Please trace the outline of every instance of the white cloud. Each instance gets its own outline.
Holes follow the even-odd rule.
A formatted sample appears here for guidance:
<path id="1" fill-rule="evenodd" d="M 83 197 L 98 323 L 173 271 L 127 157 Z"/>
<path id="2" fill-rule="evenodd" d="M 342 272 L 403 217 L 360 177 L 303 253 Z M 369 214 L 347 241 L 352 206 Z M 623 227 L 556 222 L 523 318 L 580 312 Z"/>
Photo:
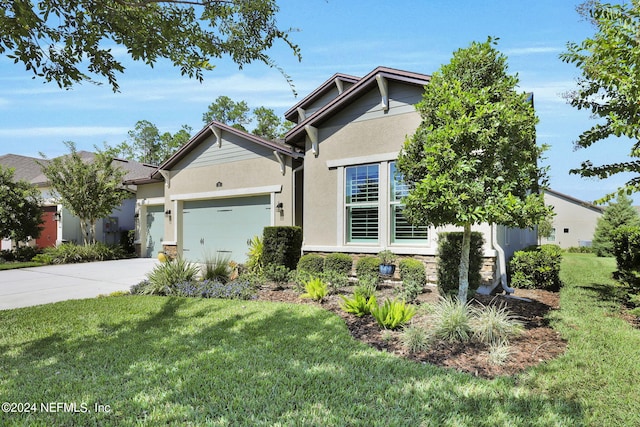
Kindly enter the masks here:
<path id="1" fill-rule="evenodd" d="M 548 46 L 548 47 L 541 46 L 537 47 L 528 47 L 505 49 L 504 52 L 506 55 L 510 56 L 531 55 L 536 54 L 559 53 L 563 51 L 563 48 L 555 47 Z"/>
<path id="2" fill-rule="evenodd" d="M 0 137 L 61 137 L 65 138 L 78 137 L 86 137 L 112 135 L 126 134 L 129 129 L 125 127 L 103 127 L 79 126 L 77 127 L 41 127 L 0 129 Z"/>

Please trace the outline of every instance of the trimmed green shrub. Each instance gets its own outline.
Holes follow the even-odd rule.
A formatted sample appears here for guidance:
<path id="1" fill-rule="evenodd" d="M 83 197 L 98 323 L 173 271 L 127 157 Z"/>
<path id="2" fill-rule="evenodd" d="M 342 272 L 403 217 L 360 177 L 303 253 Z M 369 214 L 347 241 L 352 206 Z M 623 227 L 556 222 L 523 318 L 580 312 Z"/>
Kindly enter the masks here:
<path id="1" fill-rule="evenodd" d="M 438 260 L 437 273 L 438 289 L 441 296 L 457 296 L 459 285 L 459 268 L 462 249 L 463 232 L 445 232 L 438 235 Z M 483 248 L 484 240 L 481 232 L 472 232 L 469 259 L 469 281 L 468 296 L 472 296 L 481 284 L 481 276 L 480 272 L 483 264 Z"/>
<path id="2" fill-rule="evenodd" d="M 375 256 L 364 256 L 356 261 L 356 273 L 359 278 L 367 276 L 372 277 L 379 277 L 379 267 L 381 263 L 380 259 Z"/>
<path id="3" fill-rule="evenodd" d="M 618 280 L 629 288 L 629 295 L 640 293 L 640 227 L 628 226 L 624 226 L 617 230 L 613 234 L 613 247 L 614 255 L 616 259 L 617 269 L 614 273 L 614 279 Z"/>
<path id="4" fill-rule="evenodd" d="M 426 274 L 424 265 L 421 261 L 411 258 L 404 258 L 399 263 L 400 278 L 402 279 L 402 286 L 399 294 L 408 302 L 414 301 L 423 290 L 426 280 Z"/>
<path id="5" fill-rule="evenodd" d="M 285 265 L 267 264 L 263 271 L 263 276 L 266 281 L 272 282 L 281 285 L 285 284 L 289 281 L 290 271 Z"/>
<path id="6" fill-rule="evenodd" d="M 22 246 L 15 249 L 14 248 L 15 260 L 21 262 L 26 262 L 31 261 L 34 256 L 41 252 L 37 248 L 30 246 Z"/>
<path id="7" fill-rule="evenodd" d="M 299 260 L 301 255 L 302 239 L 302 228 L 295 226 L 274 226 L 274 227 L 264 227 L 263 244 L 263 261 L 264 265 L 272 264 L 285 266 L 290 270 L 295 269 Z"/>
<path id="8" fill-rule="evenodd" d="M 113 246 L 98 242 L 97 243 L 88 245 L 77 245 L 73 243 L 66 243 L 53 247 L 45 248 L 43 253 L 51 257 L 53 263 L 60 264 L 110 260 L 126 258 L 127 255 L 121 245 L 117 245 Z"/>
<path id="9" fill-rule="evenodd" d="M 338 292 L 342 288 L 349 285 L 348 276 L 344 273 L 332 270 L 327 270 L 320 274 L 320 278 L 328 284 L 329 293 L 334 294 Z"/>
<path id="10" fill-rule="evenodd" d="M 510 285 L 515 288 L 534 289 L 539 289 L 551 291 L 559 291 L 562 284 L 560 280 L 560 265 L 562 258 L 562 249 L 556 245 L 531 246 L 524 250 L 515 252 L 509 264 L 510 278 Z"/>
<path id="11" fill-rule="evenodd" d="M 351 273 L 353 261 L 350 255 L 343 253 L 329 253 L 324 259 L 324 271 L 333 271 L 347 275 Z"/>
<path id="12" fill-rule="evenodd" d="M 318 275 L 323 272 L 324 264 L 324 259 L 321 255 L 310 253 L 302 256 L 299 260 L 297 264 L 297 269 L 303 271 L 314 274 Z"/>

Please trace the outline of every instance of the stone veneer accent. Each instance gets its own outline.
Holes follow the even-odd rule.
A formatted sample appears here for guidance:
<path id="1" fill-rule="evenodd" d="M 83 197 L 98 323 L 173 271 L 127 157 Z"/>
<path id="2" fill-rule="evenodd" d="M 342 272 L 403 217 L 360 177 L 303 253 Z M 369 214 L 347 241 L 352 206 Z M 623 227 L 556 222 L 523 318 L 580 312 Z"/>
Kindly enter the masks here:
<path id="1" fill-rule="evenodd" d="M 399 261 L 404 258 L 413 258 L 419 260 L 424 264 L 428 284 L 429 283 L 437 283 L 437 257 L 432 255 L 415 255 L 411 256 L 405 255 L 397 255 L 397 259 L 394 265 L 398 266 Z M 495 257 L 484 257 L 484 261 L 480 271 L 483 283 L 488 285 L 493 283 L 496 275 L 496 262 Z M 355 277 L 355 267 L 357 260 L 365 256 L 375 256 L 375 254 L 353 253 L 347 253 L 353 260 L 351 275 Z M 324 256 L 328 255 L 330 252 L 318 252 L 306 251 L 305 254 L 309 253 L 313 253 Z M 392 279 L 395 280 L 400 280 L 398 267 L 396 270 Z"/>
<path id="2" fill-rule="evenodd" d="M 167 245 L 163 244 L 163 251 L 165 254 L 169 259 L 173 259 L 177 258 L 178 254 L 176 245 Z"/>

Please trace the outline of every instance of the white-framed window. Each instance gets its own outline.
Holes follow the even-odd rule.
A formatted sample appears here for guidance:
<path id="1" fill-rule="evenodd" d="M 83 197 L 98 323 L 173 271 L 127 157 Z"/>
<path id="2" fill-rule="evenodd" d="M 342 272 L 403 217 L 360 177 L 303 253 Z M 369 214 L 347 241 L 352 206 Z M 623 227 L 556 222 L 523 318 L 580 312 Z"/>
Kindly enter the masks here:
<path id="1" fill-rule="evenodd" d="M 349 167 L 345 167 L 345 196 L 346 218 L 346 243 L 377 243 L 379 239 L 379 195 L 380 173 L 378 164 L 369 164 Z"/>
<path id="2" fill-rule="evenodd" d="M 390 197 L 389 196 L 391 226 L 390 227 L 390 241 L 392 244 L 397 243 L 402 244 L 413 243 L 424 244 L 428 243 L 428 226 L 416 226 L 407 221 L 403 214 L 404 205 L 402 203 L 402 198 L 408 194 L 409 190 L 408 185 L 403 182 L 402 175 L 397 171 L 395 161 L 391 161 L 389 165 Z"/>

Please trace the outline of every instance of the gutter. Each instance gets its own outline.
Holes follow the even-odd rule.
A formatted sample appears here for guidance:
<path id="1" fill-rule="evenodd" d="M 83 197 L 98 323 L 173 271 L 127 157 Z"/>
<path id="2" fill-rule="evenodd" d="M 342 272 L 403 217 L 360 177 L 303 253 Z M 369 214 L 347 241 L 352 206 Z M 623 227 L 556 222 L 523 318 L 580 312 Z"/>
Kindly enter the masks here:
<path id="1" fill-rule="evenodd" d="M 498 255 L 497 259 L 498 263 L 497 266 L 499 275 L 495 282 L 499 281 L 502 288 L 508 294 L 513 294 L 516 290 L 508 286 L 507 279 L 505 253 L 502 247 L 498 244 L 497 235 L 497 228 L 496 224 L 491 224 L 492 236 L 492 246 L 496 251 Z M 498 283 L 494 283 L 494 287 Z"/>

